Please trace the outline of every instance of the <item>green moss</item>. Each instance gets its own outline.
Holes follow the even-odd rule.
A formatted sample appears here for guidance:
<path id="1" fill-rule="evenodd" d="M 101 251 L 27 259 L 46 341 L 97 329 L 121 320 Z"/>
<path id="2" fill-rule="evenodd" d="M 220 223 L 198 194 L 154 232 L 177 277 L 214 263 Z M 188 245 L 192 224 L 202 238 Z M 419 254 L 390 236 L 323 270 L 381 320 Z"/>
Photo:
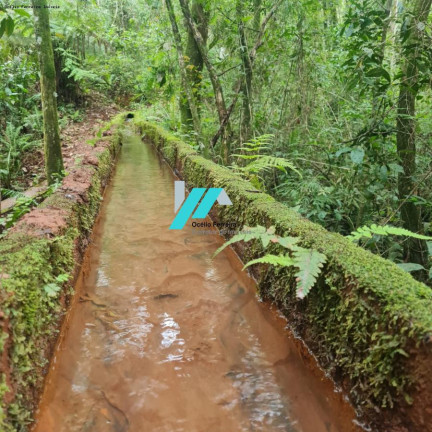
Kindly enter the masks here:
<path id="1" fill-rule="evenodd" d="M 44 341 L 56 333 L 55 324 L 61 311 L 58 299 L 48 296 L 44 289 L 47 284 L 56 282 L 56 277 L 62 274 L 70 274 L 74 264 L 73 254 L 74 248 L 74 241 L 78 234 L 76 230 L 72 228 L 63 235 L 52 240 L 44 239 L 28 239 L 27 243 L 23 245 L 23 238 L 15 239 L 20 249 L 1 254 L 0 265 L 3 272 L 8 274 L 8 278 L 2 280 L 2 310 L 9 317 L 11 331 L 12 345 L 8 355 L 12 372 L 12 379 L 17 393 L 17 397 L 8 413 L 8 421 L 15 426 L 26 424 L 30 419 L 32 408 L 31 402 L 27 401 L 29 393 L 40 381 L 40 368 L 44 366 L 47 361 L 43 356 Z M 14 241 L 13 237 L 9 239 L 11 245 Z M 4 392 L 8 388 L 3 386 Z"/>
<path id="2" fill-rule="evenodd" d="M 101 203 L 101 193 L 112 169 L 115 157 L 119 149 L 119 135 L 116 131 L 110 139 L 110 146 L 98 156 L 99 162 L 97 169 L 92 168 L 92 182 L 84 204 L 69 199 L 59 190 L 46 199 L 41 206 L 45 208 L 59 208 L 65 211 L 68 227 L 62 234 L 52 239 L 30 237 L 24 234 L 10 234 L 0 242 L 0 273 L 8 276 L 0 280 L 0 303 L 3 313 L 9 318 L 11 343 L 8 351 L 13 389 L 16 398 L 7 407 L 3 402 L 0 408 L 0 431 L 26 431 L 31 420 L 36 401 L 35 396 L 43 383 L 42 370 L 48 361 L 46 357 L 48 349 L 57 336 L 59 322 L 65 311 L 60 298 L 71 293 L 70 289 L 59 291 L 54 297 L 51 291 L 44 289 L 49 284 L 54 284 L 60 288 L 59 276 L 68 275 L 71 282 L 76 265 L 75 257 L 76 245 L 89 235 Z M 4 401 L 5 394 L 9 391 L 3 376 L 0 386 L 0 400 Z"/>
<path id="3" fill-rule="evenodd" d="M 143 135 L 154 142 L 171 166 L 180 167 L 184 179 L 190 187 L 223 187 L 233 202 L 232 206 L 217 208 L 217 217 L 223 222 L 236 222 L 240 225 L 274 225 L 280 235 L 298 236 L 300 245 L 313 248 L 326 254 L 328 260 L 318 283 L 306 299 L 300 302 L 295 298 L 294 281 L 290 270 L 270 267 L 260 274 L 259 289 L 261 294 L 276 301 L 284 312 L 294 330 L 304 338 L 319 360 L 322 366 L 341 382 L 349 381 L 352 399 L 356 406 L 371 410 L 390 406 L 414 398 L 416 379 L 412 366 L 418 353 L 422 350 L 431 356 L 431 347 L 424 342 L 432 336 L 432 292 L 429 287 L 416 281 L 408 274 L 389 261 L 376 256 L 352 243 L 345 238 L 307 220 L 266 194 L 260 193 L 248 182 L 242 179 L 226 168 L 218 165 L 200 156 L 188 145 L 173 137 L 160 127 L 144 120 L 137 114 L 134 122 Z M 263 252 L 258 243 L 244 251 L 243 259 L 247 260 L 261 256 Z"/>

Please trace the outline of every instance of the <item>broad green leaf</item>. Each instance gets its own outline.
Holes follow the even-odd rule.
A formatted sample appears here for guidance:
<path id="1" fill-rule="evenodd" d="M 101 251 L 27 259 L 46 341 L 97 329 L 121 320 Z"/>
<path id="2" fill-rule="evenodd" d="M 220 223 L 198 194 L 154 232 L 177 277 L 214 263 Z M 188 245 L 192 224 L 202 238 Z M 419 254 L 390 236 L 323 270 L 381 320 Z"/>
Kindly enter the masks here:
<path id="1" fill-rule="evenodd" d="M 275 231 L 275 227 L 274 226 L 270 226 L 266 231 L 267 234 L 274 235 L 276 230 Z"/>
<path id="2" fill-rule="evenodd" d="M 389 74 L 384 68 L 380 67 L 377 67 L 370 70 L 366 73 L 367 76 L 372 77 L 382 77 L 388 81 L 389 82 L 391 82 L 391 78 Z"/>
<path id="3" fill-rule="evenodd" d="M 345 147 L 339 150 L 335 153 L 335 156 L 338 157 L 342 154 L 344 154 L 352 151 L 351 147 Z"/>
<path id="4" fill-rule="evenodd" d="M 7 18 L 3 18 L 0 23 L 0 38 L 2 37 L 6 29 L 6 22 Z"/>
<path id="5" fill-rule="evenodd" d="M 61 289 L 61 287 L 55 283 L 49 283 L 51 284 L 46 284 L 43 288 L 46 294 L 50 297 L 56 297 Z"/>
<path id="6" fill-rule="evenodd" d="M 424 268 L 422 265 L 415 263 L 398 263 L 397 266 L 407 272 L 411 272 L 415 271 L 424 270 Z"/>
<path id="7" fill-rule="evenodd" d="M 8 36 L 12 35 L 15 25 L 13 18 L 11 16 L 8 16 L 7 20 L 6 18 L 6 33 Z"/>
<path id="8" fill-rule="evenodd" d="M 358 148 L 353 149 L 350 154 L 350 157 L 353 163 L 357 164 L 361 164 L 363 161 L 365 154 L 364 150 L 363 149 L 358 147 Z"/>
<path id="9" fill-rule="evenodd" d="M 22 9 L 14 9 L 14 12 L 21 16 L 26 17 L 30 17 L 31 15 L 26 11 Z"/>
<path id="10" fill-rule="evenodd" d="M 390 163 L 389 166 L 390 169 L 396 173 L 402 173 L 403 171 L 403 167 L 401 165 L 394 163 Z"/>

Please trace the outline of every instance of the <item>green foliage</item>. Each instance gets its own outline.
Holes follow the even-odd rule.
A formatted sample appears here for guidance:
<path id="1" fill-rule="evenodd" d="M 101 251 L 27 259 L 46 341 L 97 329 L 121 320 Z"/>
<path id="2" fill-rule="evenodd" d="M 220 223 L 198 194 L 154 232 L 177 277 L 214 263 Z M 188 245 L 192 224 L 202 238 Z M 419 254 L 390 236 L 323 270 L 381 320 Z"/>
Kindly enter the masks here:
<path id="1" fill-rule="evenodd" d="M 29 198 L 24 196 L 19 196 L 17 199 L 12 211 L 8 213 L 5 217 L 0 217 L 0 232 L 1 232 L 10 228 L 25 214 L 29 212 L 33 207 L 37 205 L 37 201 L 33 198 Z M 3 232 L 0 238 L 4 236 L 7 232 Z"/>
<path id="2" fill-rule="evenodd" d="M 428 224 L 432 215 L 432 177 L 428 177 L 429 163 L 428 143 L 432 127 L 430 119 L 430 91 L 423 84 L 430 78 L 431 50 L 423 45 L 409 43 L 412 4 L 387 10 L 389 2 L 385 0 L 367 0 L 320 2 L 313 0 L 295 5 L 282 2 L 267 26 L 254 62 L 251 107 L 252 121 L 250 135 L 258 137 L 237 147 L 233 143 L 240 142 L 245 98 L 241 91 L 231 116 L 227 139 L 230 145 L 228 161 L 236 172 L 311 220 L 345 235 L 364 225 L 381 224 L 386 221 L 399 226 L 397 180 L 402 168 L 395 146 L 397 88 L 401 79 L 399 58 L 415 49 L 417 53 L 415 61 L 419 71 L 418 113 L 413 120 L 419 124 L 416 131 L 418 172 L 426 174 L 416 176 L 418 194 L 411 198 L 423 211 L 423 221 Z M 181 89 L 175 51 L 166 11 L 161 3 L 127 1 L 115 5 L 111 2 L 101 5 L 90 2 L 72 8 L 68 6 L 50 12 L 59 87 L 59 111 L 68 102 L 75 104 L 60 121 L 63 127 L 70 120 L 80 120 L 82 115 L 75 105 L 84 104 L 96 89 L 123 104 L 133 103 L 136 108 L 145 106 L 150 119 L 158 120 L 182 138 L 194 140 L 194 131 L 187 136 L 181 132 L 178 105 Z M 4 10 L 0 12 L 4 32 L 0 45 L 3 67 L 0 71 L 0 126 L 5 126 L 5 119 L 13 118 L 16 125 L 23 125 L 22 133 L 41 139 L 41 123 L 37 65 L 31 18 L 26 11 Z M 252 0 L 240 3 L 246 34 L 246 47 L 239 44 L 238 23 L 228 18 L 235 10 L 230 2 L 224 0 L 216 6 L 206 2 L 209 13 L 209 58 L 218 76 L 228 105 L 232 101 L 237 85 L 244 78 L 241 53 L 252 50 L 269 4 L 265 3 L 258 10 Z M 211 81 L 204 66 L 199 97 L 201 119 L 205 141 L 209 142 L 219 126 Z M 404 249 L 397 238 L 384 237 L 363 244 L 370 250 L 395 261 L 403 260 Z M 418 28 L 427 41 L 427 23 L 418 23 Z M 180 24 L 183 40 L 187 40 L 186 28 Z M 14 22 L 13 33 L 8 36 L 9 27 L 10 19 Z M 177 5 L 175 12 L 180 23 L 181 12 Z"/>
<path id="3" fill-rule="evenodd" d="M 15 25 L 15 24 L 14 20 L 12 16 L 7 14 L 7 15 L 0 20 L 0 39 L 4 34 L 7 36 L 11 36 L 13 32 Z M 2 8 L 0 12 L 4 12 L 6 11 Z"/>
<path id="4" fill-rule="evenodd" d="M 406 229 L 397 227 L 389 226 L 379 226 L 375 224 L 370 225 L 372 226 L 364 226 L 359 228 L 348 236 L 349 239 L 353 241 L 357 241 L 363 238 L 372 238 L 373 235 L 387 236 L 389 235 L 402 236 L 420 239 L 427 240 L 432 240 L 432 237 L 414 233 Z"/>
<path id="5" fill-rule="evenodd" d="M 58 108 L 59 116 L 59 125 L 60 129 L 64 129 L 66 127 L 72 122 L 76 123 L 84 121 L 84 111 L 76 108 L 74 104 L 69 103 L 64 105 L 63 105 Z"/>
<path id="6" fill-rule="evenodd" d="M 31 110 L 23 110 L 23 128 L 27 131 L 31 132 L 34 135 L 42 137 L 41 131 L 43 130 L 43 115 L 41 110 L 37 106 L 33 106 Z"/>
<path id="7" fill-rule="evenodd" d="M 9 59 L 5 59 L 0 70 L 0 112 L 2 115 L 0 118 L 0 124 L 5 126 L 5 119 L 10 118 L 14 119 L 15 124 L 20 124 L 20 120 L 24 117 L 29 110 L 32 110 L 39 101 L 39 97 L 33 94 L 34 89 L 37 78 L 37 67 L 32 58 L 21 53 Z"/>
<path id="8" fill-rule="evenodd" d="M 23 427 L 31 421 L 29 409 L 22 405 L 27 392 L 35 385 L 38 379 L 38 368 L 46 363 L 42 347 L 44 338 L 52 336 L 55 332 L 54 323 L 57 321 L 61 308 L 57 300 L 55 303 L 51 293 L 41 287 L 55 284 L 59 286 L 65 282 L 74 262 L 73 252 L 76 233 L 73 229 L 64 236 L 51 240 L 38 240 L 27 242 L 22 245 L 16 240 L 21 247 L 17 249 L 17 243 L 11 241 L 1 244 L 1 251 L 0 266 L 3 271 L 8 273 L 8 278 L 1 280 L 2 292 L 7 293 L 7 297 L 2 299 L 2 309 L 9 318 L 10 322 L 11 335 L 13 342 L 9 352 L 14 385 L 18 392 L 17 398 L 9 407 L 7 424 L 17 427 Z"/>
<path id="9" fill-rule="evenodd" d="M 259 189 L 264 189 L 264 181 L 262 174 L 269 172 L 276 169 L 286 173 L 288 169 L 296 173 L 301 176 L 299 171 L 296 168 L 292 162 L 285 158 L 275 156 L 262 153 L 270 150 L 274 135 L 270 134 L 266 134 L 253 139 L 248 142 L 244 143 L 244 146 L 239 148 L 242 153 L 232 155 L 237 158 L 238 162 L 232 166 L 232 169 L 249 180 Z M 240 161 L 245 161 L 246 163 L 241 164 Z"/>
<path id="10" fill-rule="evenodd" d="M 425 240 L 432 240 L 432 237 L 427 236 L 415 233 L 403 228 L 390 226 L 389 225 L 381 226 L 374 224 L 370 226 L 364 226 L 351 233 L 347 238 L 354 242 L 358 242 L 363 239 L 368 239 L 372 240 L 376 238 L 380 239 L 390 236 L 400 236 Z M 422 271 L 427 272 L 427 269 L 423 265 L 410 262 L 397 262 L 398 267 L 408 272 L 415 272 Z M 396 262 L 401 259 L 400 253 L 396 253 L 393 257 Z M 429 270 L 429 279 L 432 280 L 432 266 Z M 394 246 L 390 246 L 390 250 L 397 251 Z M 432 257 L 431 248 L 429 248 L 429 257 Z"/>
<path id="11" fill-rule="evenodd" d="M 275 168 L 285 172 L 287 168 L 300 174 L 296 169 L 292 162 L 284 158 L 277 157 L 268 155 L 255 155 L 248 158 L 245 156 L 240 156 L 241 158 L 248 159 L 253 159 L 253 161 L 249 163 L 244 167 L 237 167 L 237 170 L 247 175 L 254 174 L 258 174 L 266 171 L 270 171 Z"/>
<path id="12" fill-rule="evenodd" d="M 58 297 L 60 292 L 61 292 L 62 286 L 62 285 L 70 279 L 70 276 L 67 274 L 61 274 L 57 276 L 56 275 L 55 281 L 44 285 L 43 289 L 47 296 L 51 298 L 54 300 Z M 54 306 L 55 304 L 52 300 L 49 305 Z"/>
<path id="13" fill-rule="evenodd" d="M 224 249 L 228 246 L 234 243 L 241 241 L 247 242 L 251 240 L 257 239 L 261 241 L 263 247 L 267 247 L 271 241 L 277 241 L 277 237 L 275 234 L 275 230 L 273 226 L 268 229 L 262 226 L 258 226 L 253 228 L 247 227 L 245 226 L 242 231 L 238 234 L 234 235 L 231 239 L 226 242 L 219 248 L 217 250 L 214 255 L 218 254 Z M 295 239 L 292 239 L 294 242 L 295 244 Z"/>
<path id="14" fill-rule="evenodd" d="M 326 256 L 318 251 L 303 248 L 297 245 L 298 239 L 290 236 L 282 237 L 275 234 L 275 229 L 273 226 L 267 229 L 259 225 L 253 228 L 245 226 L 241 232 L 235 235 L 216 251 L 215 256 L 219 253 L 226 247 L 234 243 L 242 241 L 247 242 L 253 240 L 259 240 L 264 248 L 267 248 L 270 243 L 277 244 L 287 249 L 292 253 L 279 255 L 267 254 L 260 258 L 254 259 L 248 262 L 244 268 L 257 264 L 268 264 L 276 266 L 289 267 L 295 267 L 299 270 L 295 273 L 297 285 L 297 297 L 302 299 L 309 293 L 321 271 L 322 266 L 326 261 Z"/>
<path id="15" fill-rule="evenodd" d="M 46 190 L 35 197 L 28 197 L 19 192 L 9 191 L 8 197 L 15 197 L 16 199 L 15 203 L 11 211 L 8 211 L 4 217 L 0 217 L 0 239 L 6 236 L 8 229 L 15 225 L 16 222 L 25 214 L 55 192 L 61 184 L 62 177 L 60 175 L 56 180 L 56 181 L 47 187 Z"/>
<path id="16" fill-rule="evenodd" d="M 252 260 L 247 263 L 244 268 L 246 268 L 252 265 L 257 264 L 270 264 L 274 266 L 276 266 L 289 267 L 294 265 L 294 260 L 288 255 L 277 255 L 267 254 L 263 256 L 263 257 Z"/>
<path id="17" fill-rule="evenodd" d="M 354 88 L 358 84 L 363 90 L 372 88 L 379 92 L 383 92 L 392 84 L 392 79 L 390 74 L 383 63 L 384 58 L 383 29 L 388 23 L 390 11 L 386 10 L 385 4 L 385 0 L 356 0 L 351 2 L 346 14 L 345 19 L 340 31 L 340 34 L 347 37 L 346 45 L 348 58 L 342 66 L 352 73 L 348 89 Z"/>
<path id="18" fill-rule="evenodd" d="M 5 130 L 0 138 L 0 180 L 5 188 L 11 188 L 13 179 L 18 175 L 21 165 L 21 161 L 24 153 L 39 145 L 39 142 L 31 140 L 31 136 L 28 134 L 21 134 L 22 128 L 21 126 L 17 127 L 13 123 L 8 122 Z"/>
<path id="19" fill-rule="evenodd" d="M 4 36 L 10 37 L 12 35 L 15 28 L 16 24 L 17 17 L 22 17 L 29 18 L 30 14 L 26 10 L 22 9 L 14 9 L 11 11 L 9 11 L 2 6 L 0 6 L 0 39 Z"/>
<path id="20" fill-rule="evenodd" d="M 60 47 L 56 49 L 63 58 L 64 62 L 64 66 L 62 72 L 68 73 L 68 78 L 73 78 L 76 82 L 103 83 L 103 80 L 93 72 L 82 68 L 81 61 L 79 57 L 73 53 L 70 49 L 65 49 Z"/>
<path id="21" fill-rule="evenodd" d="M 326 256 L 323 254 L 311 249 L 297 248 L 294 252 L 294 265 L 299 268 L 296 274 L 295 273 L 297 280 L 297 295 L 299 298 L 303 298 L 309 293 L 311 288 L 315 285 L 316 280 L 320 273 L 323 265 L 326 261 Z"/>

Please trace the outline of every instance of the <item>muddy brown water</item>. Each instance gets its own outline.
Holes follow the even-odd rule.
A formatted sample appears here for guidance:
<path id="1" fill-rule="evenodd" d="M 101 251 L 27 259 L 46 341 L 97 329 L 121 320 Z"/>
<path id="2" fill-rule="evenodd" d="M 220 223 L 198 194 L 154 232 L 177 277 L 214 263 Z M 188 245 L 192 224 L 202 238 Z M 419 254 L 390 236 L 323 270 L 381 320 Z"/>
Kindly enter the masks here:
<path id="1" fill-rule="evenodd" d="M 173 218 L 174 177 L 170 170 L 147 144 L 131 134 L 125 141 L 113 180 L 107 192 L 94 233 L 92 245 L 87 253 L 77 285 L 74 301 L 63 326 L 59 342 L 51 363 L 33 432 L 122 432 L 221 431 L 353 432 L 361 430 L 354 423 L 354 412 L 311 360 L 298 349 L 299 345 L 285 328 L 286 323 L 271 306 L 258 300 L 254 282 L 242 270 L 242 264 L 233 251 L 228 249 L 212 260 L 212 254 L 224 241 L 217 233 L 202 235 L 202 229 L 193 228 L 190 223 L 181 231 L 168 230 Z"/>

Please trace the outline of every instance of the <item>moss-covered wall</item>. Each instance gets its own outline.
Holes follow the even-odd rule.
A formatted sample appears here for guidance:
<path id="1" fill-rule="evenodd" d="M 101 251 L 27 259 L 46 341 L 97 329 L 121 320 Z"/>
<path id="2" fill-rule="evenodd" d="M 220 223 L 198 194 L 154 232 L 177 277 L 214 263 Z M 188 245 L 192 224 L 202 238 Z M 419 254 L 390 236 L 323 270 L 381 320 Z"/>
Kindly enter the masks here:
<path id="1" fill-rule="evenodd" d="M 295 333 L 303 339 L 322 365 L 349 394 L 352 402 L 362 416 L 379 430 L 386 431 L 397 426 L 410 431 L 432 431 L 427 412 L 432 406 L 432 375 L 427 372 L 432 363 L 432 289 L 416 281 L 408 274 L 389 261 L 376 256 L 352 243 L 345 238 L 307 220 L 266 194 L 258 192 L 250 183 L 240 178 L 229 170 L 201 157 L 188 145 L 156 125 L 146 121 L 136 113 L 135 122 L 144 138 L 152 142 L 163 155 L 171 167 L 177 171 L 190 187 L 223 187 L 233 202 L 233 206 L 214 206 L 211 216 L 220 222 L 236 222 L 239 227 L 256 225 L 275 226 L 278 234 L 298 236 L 300 245 L 313 248 L 325 254 L 328 260 L 317 285 L 305 300 L 295 299 L 293 276 L 288 269 L 262 268 L 257 276 L 261 294 L 277 302 Z M 263 250 L 256 244 L 249 248 L 242 247 L 237 250 L 244 261 L 260 256 Z"/>
<path id="2" fill-rule="evenodd" d="M 72 288 L 87 241 L 99 209 L 104 188 L 107 183 L 120 147 L 120 136 L 117 127 L 123 119 L 119 117 L 109 125 L 115 131 L 107 141 L 94 150 L 93 160 L 74 169 L 64 180 L 62 186 L 21 220 L 0 242 L 0 348 L 1 354 L 0 371 L 1 375 L 0 388 L 0 430 L 5 432 L 14 431 L 27 431 L 43 384 L 43 377 L 47 369 L 50 356 L 59 332 L 59 327 L 67 307 L 70 296 L 73 292 Z M 51 228 L 44 229 L 42 219 L 50 222 Z"/>

